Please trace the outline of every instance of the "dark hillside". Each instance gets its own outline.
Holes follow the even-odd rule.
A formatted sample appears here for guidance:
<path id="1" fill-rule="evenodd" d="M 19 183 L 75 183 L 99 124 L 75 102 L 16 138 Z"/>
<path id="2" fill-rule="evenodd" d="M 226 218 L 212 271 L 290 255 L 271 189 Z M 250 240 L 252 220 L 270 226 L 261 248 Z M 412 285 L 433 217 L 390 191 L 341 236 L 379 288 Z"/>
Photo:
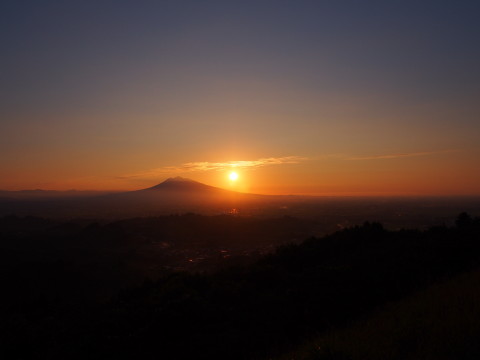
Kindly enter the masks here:
<path id="1" fill-rule="evenodd" d="M 354 360 L 367 359 L 371 360 L 430 359 L 440 360 L 461 359 L 480 359 L 480 270 L 459 275 L 434 285 L 407 298 L 387 305 L 367 318 L 340 329 L 328 332 L 303 346 L 297 351 L 281 357 L 280 359 L 313 360 L 349 359 Z"/>
<path id="2" fill-rule="evenodd" d="M 112 300 L 102 305 L 82 306 L 61 306 L 50 300 L 10 304 L 3 325 L 4 350 L 17 355 L 9 358 L 87 358 L 248 359 L 280 355 L 294 348 L 310 336 L 339 326 L 343 326 L 387 303 L 401 299 L 434 283 L 479 266 L 480 258 L 480 221 L 465 214 L 458 218 L 456 228 L 438 227 L 425 231 L 408 230 L 387 231 L 379 223 L 369 223 L 341 231 L 321 239 L 312 238 L 301 244 L 285 246 L 251 265 L 234 267 L 210 274 L 171 273 L 156 281 L 150 281 L 122 292 Z"/>

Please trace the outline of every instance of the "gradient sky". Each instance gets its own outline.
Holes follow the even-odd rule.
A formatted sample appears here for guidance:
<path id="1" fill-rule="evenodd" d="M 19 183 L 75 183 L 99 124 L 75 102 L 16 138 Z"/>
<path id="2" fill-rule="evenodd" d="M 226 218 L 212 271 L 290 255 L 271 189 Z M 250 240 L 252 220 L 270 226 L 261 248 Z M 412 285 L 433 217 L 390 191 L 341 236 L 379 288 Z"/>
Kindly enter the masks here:
<path id="1" fill-rule="evenodd" d="M 10 1 L 0 2 L 0 189 L 13 190 L 32 188 L 57 189 L 137 189 L 155 184 L 171 176 L 184 176 L 216 186 L 260 193 L 340 195 L 402 194 L 429 195 L 480 194 L 480 1 L 359 1 L 281 1 L 199 1 L 101 1 Z M 230 184 L 227 175 L 233 166 L 241 176 L 235 184 Z"/>

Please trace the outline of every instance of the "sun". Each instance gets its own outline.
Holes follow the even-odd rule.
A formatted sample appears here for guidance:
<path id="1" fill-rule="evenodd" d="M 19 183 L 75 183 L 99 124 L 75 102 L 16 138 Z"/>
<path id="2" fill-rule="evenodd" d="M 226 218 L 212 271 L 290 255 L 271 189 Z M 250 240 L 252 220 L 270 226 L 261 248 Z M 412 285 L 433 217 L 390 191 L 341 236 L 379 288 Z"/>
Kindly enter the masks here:
<path id="1" fill-rule="evenodd" d="M 235 172 L 231 172 L 229 175 L 229 179 L 232 181 L 236 181 L 238 178 L 238 174 Z"/>

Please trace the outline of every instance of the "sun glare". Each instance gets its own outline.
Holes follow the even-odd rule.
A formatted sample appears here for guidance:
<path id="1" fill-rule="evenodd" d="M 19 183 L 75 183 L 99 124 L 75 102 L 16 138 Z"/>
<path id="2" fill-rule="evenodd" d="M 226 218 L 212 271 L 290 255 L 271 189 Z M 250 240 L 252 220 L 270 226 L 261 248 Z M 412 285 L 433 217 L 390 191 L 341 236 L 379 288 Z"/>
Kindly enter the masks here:
<path id="1" fill-rule="evenodd" d="M 238 178 L 238 174 L 235 172 L 231 172 L 229 175 L 229 179 L 232 181 L 236 181 Z"/>

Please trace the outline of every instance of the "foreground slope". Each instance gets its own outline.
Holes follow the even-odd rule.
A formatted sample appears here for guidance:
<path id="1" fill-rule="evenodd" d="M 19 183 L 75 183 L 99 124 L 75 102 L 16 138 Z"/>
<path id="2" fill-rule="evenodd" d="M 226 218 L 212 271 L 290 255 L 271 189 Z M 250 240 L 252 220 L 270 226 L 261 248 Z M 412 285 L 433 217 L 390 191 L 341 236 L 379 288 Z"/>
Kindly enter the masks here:
<path id="1" fill-rule="evenodd" d="M 389 304 L 362 321 L 358 321 L 351 325 L 328 333 L 310 342 L 298 350 L 279 359 L 285 360 L 289 359 L 304 360 L 324 360 L 339 359 L 359 360 L 363 359 L 376 360 L 425 359 L 446 360 L 459 359 L 480 359 L 480 269 L 469 273 L 456 276 L 400 301 Z"/>
<path id="2" fill-rule="evenodd" d="M 226 269 L 212 274 L 172 273 L 157 281 L 149 281 L 140 286 L 123 291 L 109 302 L 96 306 L 83 306 L 74 301 L 74 305 L 38 299 L 32 293 L 22 301 L 4 305 L 3 337 L 5 344 L 3 351 L 17 351 L 17 358 L 92 358 L 249 359 L 278 356 L 291 350 L 310 337 L 336 327 L 342 327 L 390 302 L 399 300 L 448 277 L 480 267 L 480 219 L 473 219 L 464 214 L 457 219 L 457 226 L 453 228 L 439 227 L 424 231 L 411 230 L 387 231 L 379 223 L 367 223 L 360 227 L 353 227 L 320 239 L 312 238 L 301 244 L 281 247 L 276 253 L 266 257 L 251 265 Z"/>

